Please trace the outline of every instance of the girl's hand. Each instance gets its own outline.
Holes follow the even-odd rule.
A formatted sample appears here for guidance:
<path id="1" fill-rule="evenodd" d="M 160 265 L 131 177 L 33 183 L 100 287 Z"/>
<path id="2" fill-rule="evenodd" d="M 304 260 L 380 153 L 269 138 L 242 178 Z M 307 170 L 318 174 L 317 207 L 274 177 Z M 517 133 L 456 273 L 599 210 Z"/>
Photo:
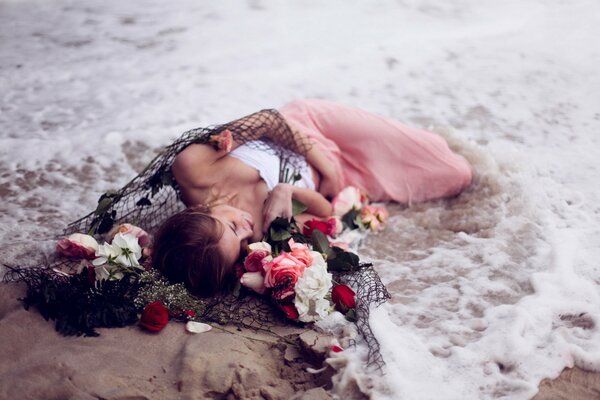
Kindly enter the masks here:
<path id="1" fill-rule="evenodd" d="M 339 193 L 341 189 L 336 176 L 322 176 L 321 180 L 319 184 L 318 192 L 322 194 L 325 198 L 333 198 Z"/>
<path id="2" fill-rule="evenodd" d="M 291 184 L 279 183 L 275 187 L 269 194 L 265 202 L 263 209 L 263 233 L 266 232 L 273 220 L 278 217 L 282 217 L 288 219 L 292 218 L 292 200 L 293 188 Z"/>

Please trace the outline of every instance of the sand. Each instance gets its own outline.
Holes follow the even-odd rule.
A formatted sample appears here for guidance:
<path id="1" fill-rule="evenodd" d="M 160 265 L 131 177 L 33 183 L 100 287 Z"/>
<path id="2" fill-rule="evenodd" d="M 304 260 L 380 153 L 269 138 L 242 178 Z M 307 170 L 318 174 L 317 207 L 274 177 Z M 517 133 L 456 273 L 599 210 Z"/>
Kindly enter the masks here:
<path id="1" fill-rule="evenodd" d="M 330 387 L 331 370 L 316 375 L 306 372 L 307 367 L 321 367 L 319 356 L 307 347 L 290 345 L 273 335 L 225 327 L 230 333 L 217 329 L 201 334 L 188 334 L 181 323 L 171 322 L 160 334 L 149 333 L 135 326 L 118 329 L 99 329 L 100 337 L 65 337 L 54 331 L 52 323 L 44 320 L 38 312 L 25 310 L 16 298 L 24 294 L 22 285 L 2 284 L 0 293 L 0 399 L 264 399 L 331 399 L 325 388 Z M 277 332 L 293 341 L 305 331 L 295 328 L 278 328 Z"/>
<path id="2" fill-rule="evenodd" d="M 110 400 L 131 399 L 331 399 L 331 368 L 319 374 L 309 374 L 305 368 L 318 368 L 322 366 L 323 354 L 298 340 L 297 336 L 308 331 L 296 328 L 276 328 L 277 333 L 295 342 L 298 346 L 291 345 L 274 335 L 245 330 L 237 331 L 235 327 L 223 327 L 230 332 L 214 329 L 206 333 L 193 335 L 186 332 L 182 323 L 172 322 L 159 334 L 149 333 L 136 326 L 114 329 L 99 329 L 100 337 L 65 337 L 54 331 L 52 323 L 46 321 L 34 310 L 26 311 L 17 299 L 25 293 L 21 284 L 0 284 L 0 399 L 70 399 L 74 400 L 103 399 Z M 600 398 L 600 374 L 574 368 L 565 369 L 558 379 L 542 381 L 536 400 L 586 400 Z M 357 390 L 345 397 L 349 399 L 367 398 Z"/>

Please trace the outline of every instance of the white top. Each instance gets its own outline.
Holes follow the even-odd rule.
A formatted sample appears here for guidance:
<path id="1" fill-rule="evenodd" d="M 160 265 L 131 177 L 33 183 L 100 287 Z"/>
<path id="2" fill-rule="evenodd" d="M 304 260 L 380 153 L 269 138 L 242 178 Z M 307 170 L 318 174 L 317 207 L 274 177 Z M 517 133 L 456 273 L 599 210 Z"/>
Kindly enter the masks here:
<path id="1" fill-rule="evenodd" d="M 269 191 L 271 191 L 279 181 L 280 161 L 279 157 L 271 152 L 257 147 L 264 146 L 262 143 L 258 143 L 254 146 L 249 146 L 250 143 L 255 143 L 252 141 L 239 146 L 228 154 L 258 171 L 260 176 L 266 183 Z M 301 179 L 293 184 L 296 186 L 315 190 L 315 186 L 312 178 L 312 174 L 309 166 L 305 159 L 299 156 L 300 171 Z M 290 171 L 291 176 L 295 171 Z"/>

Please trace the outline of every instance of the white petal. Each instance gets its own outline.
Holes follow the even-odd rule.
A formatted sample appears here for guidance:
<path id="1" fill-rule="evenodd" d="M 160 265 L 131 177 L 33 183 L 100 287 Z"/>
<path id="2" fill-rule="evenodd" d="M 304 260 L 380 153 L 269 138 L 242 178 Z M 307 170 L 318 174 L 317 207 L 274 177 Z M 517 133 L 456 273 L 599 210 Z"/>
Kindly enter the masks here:
<path id="1" fill-rule="evenodd" d="M 211 330 L 212 328 L 210 325 L 203 323 L 192 321 L 188 321 L 186 324 L 186 330 L 191 333 L 203 333 Z"/>
<path id="2" fill-rule="evenodd" d="M 94 266 L 99 266 L 105 264 L 107 261 L 107 259 L 108 258 L 100 256 L 102 257 L 98 257 L 91 261 Z"/>

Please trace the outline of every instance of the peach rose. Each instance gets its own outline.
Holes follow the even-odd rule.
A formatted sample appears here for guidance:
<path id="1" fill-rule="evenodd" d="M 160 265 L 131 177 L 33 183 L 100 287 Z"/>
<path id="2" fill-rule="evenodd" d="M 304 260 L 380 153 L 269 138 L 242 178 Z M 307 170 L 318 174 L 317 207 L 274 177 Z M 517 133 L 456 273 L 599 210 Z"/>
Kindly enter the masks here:
<path id="1" fill-rule="evenodd" d="M 208 140 L 212 143 L 216 150 L 221 151 L 225 150 L 228 154 L 232 149 L 233 141 L 232 134 L 230 130 L 226 129 L 218 134 L 213 136 Z"/>
<path id="2" fill-rule="evenodd" d="M 382 223 L 386 220 L 389 215 L 386 209 L 382 207 L 371 206 L 367 205 L 362 208 L 360 216 L 363 224 L 373 230 L 377 230 L 382 228 Z"/>
<path id="3" fill-rule="evenodd" d="M 57 242 L 56 248 L 56 252 L 64 256 L 76 258 L 94 259 L 96 251 L 98 250 L 98 243 L 92 236 L 78 233 L 74 233 L 69 236 L 68 237 Z"/>
<path id="4" fill-rule="evenodd" d="M 294 287 L 299 277 L 303 275 L 303 272 L 306 267 L 305 263 L 299 260 L 287 252 L 283 252 L 272 260 L 264 265 L 263 267 L 265 271 L 265 287 L 274 289 L 273 296 L 277 301 L 288 297 L 294 294 Z"/>
<path id="5" fill-rule="evenodd" d="M 289 247 L 290 245 L 291 253 L 289 253 L 299 261 L 303 263 L 305 267 L 310 266 L 313 260 L 308 247 L 306 244 L 299 243 L 295 243 L 294 239 L 290 239 L 288 242 Z"/>

